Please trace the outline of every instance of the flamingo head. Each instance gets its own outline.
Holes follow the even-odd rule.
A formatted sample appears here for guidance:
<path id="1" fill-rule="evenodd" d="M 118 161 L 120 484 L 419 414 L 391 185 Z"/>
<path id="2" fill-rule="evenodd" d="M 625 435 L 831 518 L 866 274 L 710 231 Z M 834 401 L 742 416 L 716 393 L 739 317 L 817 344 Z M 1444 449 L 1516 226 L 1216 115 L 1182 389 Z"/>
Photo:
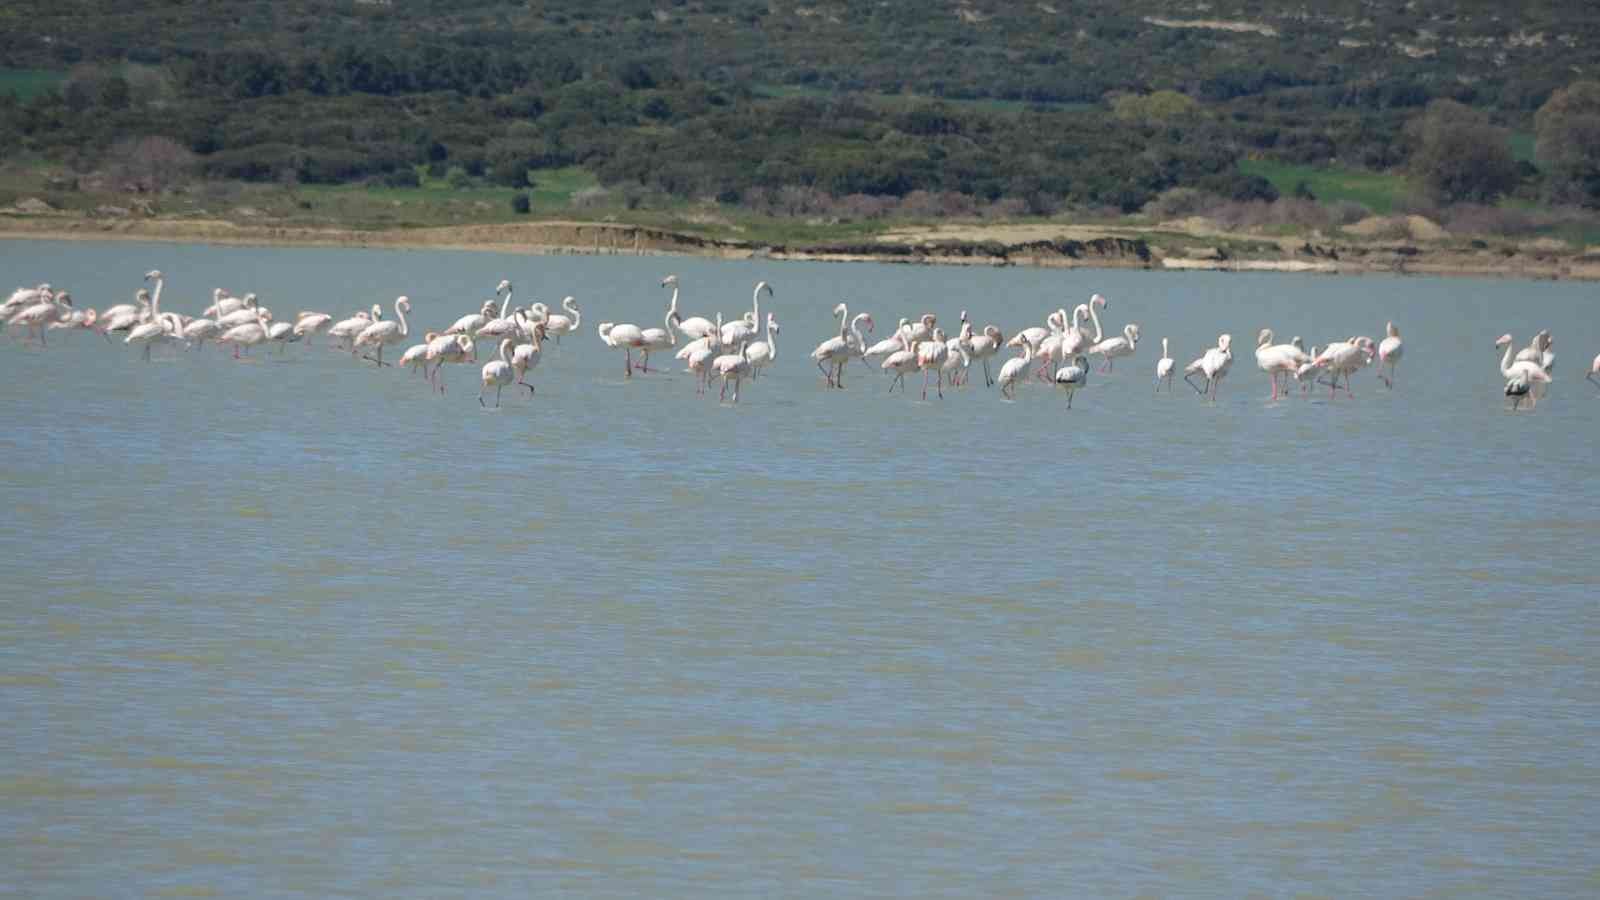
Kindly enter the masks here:
<path id="1" fill-rule="evenodd" d="M 54 295 L 56 300 L 62 304 L 68 306 L 72 306 L 72 299 L 70 293 L 66 291 L 61 291 Z"/>
<path id="2" fill-rule="evenodd" d="M 847 306 L 841 302 L 834 307 L 832 313 L 836 317 L 841 317 L 847 312 Z"/>
<path id="3" fill-rule="evenodd" d="M 1225 351 L 1231 349 L 1231 334 L 1225 334 L 1220 335 L 1218 341 L 1218 348 Z"/>
<path id="4" fill-rule="evenodd" d="M 769 297 L 776 295 L 770 284 L 764 281 L 759 281 L 753 291 L 758 295 L 762 290 L 766 291 Z"/>
<path id="5" fill-rule="evenodd" d="M 678 277 L 674 274 L 669 274 L 663 278 L 660 284 L 663 287 L 678 285 Z"/>
<path id="6" fill-rule="evenodd" d="M 990 325 L 985 327 L 984 333 L 992 338 L 997 345 L 1005 342 L 1002 331 L 996 326 Z"/>
<path id="7" fill-rule="evenodd" d="M 512 283 L 508 280 L 502 279 L 498 284 L 496 290 L 496 295 L 512 290 Z"/>
<path id="8" fill-rule="evenodd" d="M 1495 340 L 1494 345 L 1496 349 L 1503 347 L 1511 343 L 1513 339 L 1511 334 L 1505 333 Z"/>
<path id="9" fill-rule="evenodd" d="M 1109 302 L 1104 296 L 1098 293 L 1096 293 L 1091 296 L 1090 306 L 1097 305 L 1102 309 L 1108 308 Z"/>
<path id="10" fill-rule="evenodd" d="M 162 273 L 158 270 L 151 270 L 144 275 L 144 280 L 154 280 L 162 278 Z"/>
<path id="11" fill-rule="evenodd" d="M 407 296 L 401 295 L 403 296 L 398 297 L 395 304 L 397 308 L 407 312 L 411 312 L 411 305 Z"/>
<path id="12" fill-rule="evenodd" d="M 149 290 L 141 288 L 136 291 L 135 298 L 137 302 L 148 304 L 150 297 Z"/>
<path id="13" fill-rule="evenodd" d="M 865 317 L 865 324 L 867 332 L 870 333 L 875 330 L 875 322 L 870 314 Z"/>
<path id="14" fill-rule="evenodd" d="M 98 318 L 98 312 L 91 308 L 86 311 L 83 323 L 83 327 L 92 327 Z"/>
<path id="15" fill-rule="evenodd" d="M 1262 347 L 1270 344 L 1274 336 L 1272 329 L 1268 328 L 1263 328 L 1258 333 L 1257 347 Z"/>

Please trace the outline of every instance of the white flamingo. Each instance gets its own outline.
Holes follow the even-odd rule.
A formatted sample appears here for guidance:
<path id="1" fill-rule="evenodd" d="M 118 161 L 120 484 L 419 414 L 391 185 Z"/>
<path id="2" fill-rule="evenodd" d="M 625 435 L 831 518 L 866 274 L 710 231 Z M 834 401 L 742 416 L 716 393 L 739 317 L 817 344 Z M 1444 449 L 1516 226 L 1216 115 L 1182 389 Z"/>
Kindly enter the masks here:
<path id="1" fill-rule="evenodd" d="M 893 391 L 895 384 L 899 383 L 904 391 L 904 379 L 906 374 L 917 369 L 918 365 L 916 350 L 911 338 L 914 328 L 914 324 L 908 323 L 902 326 L 896 337 L 899 341 L 900 349 L 889 354 L 879 366 L 883 371 L 896 373 L 889 386 L 889 392 Z"/>
<path id="2" fill-rule="evenodd" d="M 470 337 L 476 337 L 480 328 L 496 316 L 496 306 L 494 300 L 485 300 L 481 306 L 479 312 L 460 317 L 441 334 L 446 335 L 464 334 Z"/>
<path id="3" fill-rule="evenodd" d="M 750 342 L 741 344 L 740 353 L 720 356 L 714 360 L 714 368 L 717 375 L 723 379 L 723 384 L 718 401 L 725 400 L 728 388 L 731 384 L 733 388 L 733 403 L 738 404 L 743 379 L 749 376 L 751 371 L 749 356 Z"/>
<path id="4" fill-rule="evenodd" d="M 776 337 L 780 329 L 773 313 L 769 312 L 766 319 L 766 335 L 764 340 L 755 341 L 750 344 L 748 356 L 751 366 L 751 375 L 752 379 L 759 376 L 763 370 L 773 363 L 777 354 L 776 343 Z"/>
<path id="5" fill-rule="evenodd" d="M 333 316 L 327 313 L 311 311 L 300 311 L 297 315 L 293 327 L 294 332 L 298 338 L 307 340 L 309 347 L 309 339 L 328 331 L 334 323 Z"/>
<path id="6" fill-rule="evenodd" d="M 424 334 L 422 342 L 408 347 L 396 363 L 396 367 L 410 367 L 414 373 L 419 373 L 427 377 L 427 352 L 430 344 L 438 336 L 436 332 L 429 331 Z"/>
<path id="7" fill-rule="evenodd" d="M 152 345 L 169 339 L 174 326 L 173 322 L 163 317 L 159 307 L 159 303 L 164 281 L 162 274 L 159 270 L 153 270 L 145 275 L 146 280 L 155 280 L 155 288 L 151 296 L 148 320 L 132 328 L 123 342 L 128 345 L 138 344 L 142 345 L 142 357 L 145 362 L 150 362 Z M 179 325 L 176 330 L 181 333 L 183 327 Z"/>
<path id="8" fill-rule="evenodd" d="M 1600 374 L 1600 355 L 1597 355 L 1591 365 L 1591 368 L 1586 376 L 1586 380 L 1590 381 L 1600 388 L 1600 379 L 1596 379 Z"/>
<path id="9" fill-rule="evenodd" d="M 1397 366 L 1402 357 L 1404 348 L 1399 329 L 1391 321 L 1386 324 L 1386 337 L 1378 344 L 1378 356 L 1379 368 L 1378 377 L 1384 381 L 1388 389 L 1393 390 L 1393 382 Z M 1388 370 L 1387 376 L 1383 371 L 1386 366 Z"/>
<path id="10" fill-rule="evenodd" d="M 98 327 L 102 335 L 109 341 L 109 335 L 129 331 L 148 317 L 150 294 L 148 290 L 141 288 L 135 294 L 136 304 L 131 306 L 127 304 L 120 304 L 112 307 L 99 317 Z"/>
<path id="11" fill-rule="evenodd" d="M 631 360 L 632 349 L 640 345 L 642 336 L 641 329 L 630 323 L 615 324 L 610 322 L 601 322 L 598 326 L 598 333 L 602 341 L 608 346 L 613 348 L 622 347 L 625 351 L 625 377 L 631 377 L 633 368 Z"/>
<path id="12" fill-rule="evenodd" d="M 1003 397 L 1014 400 L 1016 384 L 1026 376 L 1027 368 L 1031 364 L 1035 342 L 1030 340 L 1024 340 L 1022 344 L 1023 356 L 1010 358 L 1002 366 L 997 380 Z"/>
<path id="13" fill-rule="evenodd" d="M 1524 397 L 1530 400 L 1530 409 L 1537 406 L 1537 395 L 1533 393 L 1532 386 L 1537 383 L 1548 383 L 1552 378 L 1539 363 L 1529 360 L 1513 360 L 1513 340 L 1511 334 L 1505 334 L 1496 340 L 1495 345 L 1496 349 L 1505 348 L 1503 357 L 1500 364 L 1501 373 L 1507 380 L 1504 390 L 1505 396 L 1513 398 L 1513 409 L 1518 409 Z"/>
<path id="14" fill-rule="evenodd" d="M 446 392 L 442 376 L 443 365 L 447 363 L 463 363 L 475 358 L 475 340 L 462 332 L 454 335 L 439 335 L 429 342 L 425 357 L 426 363 L 434 366 L 430 375 L 430 381 L 442 395 Z"/>
<path id="15" fill-rule="evenodd" d="M 1185 368 L 1185 381 L 1202 396 L 1209 394 L 1212 400 L 1215 401 L 1219 384 L 1229 371 L 1232 363 L 1231 334 L 1223 334 L 1219 336 L 1217 346 L 1207 350 L 1204 355 Z M 1194 384 L 1190 377 L 1200 373 L 1207 381 L 1204 389 Z"/>
<path id="16" fill-rule="evenodd" d="M 71 320 L 72 304 L 70 293 L 66 291 L 37 295 L 45 298 L 24 307 L 13 315 L 7 322 L 7 326 L 21 326 L 27 329 L 29 338 L 37 338 L 42 346 L 47 346 L 45 332 L 50 324 Z"/>
<path id="17" fill-rule="evenodd" d="M 394 308 L 398 321 L 390 320 L 375 322 L 364 329 L 357 335 L 354 344 L 356 348 L 367 346 L 376 347 L 377 353 L 376 358 L 364 357 L 373 361 L 380 367 L 385 365 L 382 360 L 383 350 L 385 346 L 399 342 L 408 336 L 409 330 L 405 314 L 412 309 L 408 298 L 402 294 L 394 303 Z"/>
<path id="18" fill-rule="evenodd" d="M 917 364 L 924 374 L 922 399 L 926 400 L 927 377 L 930 371 L 938 372 L 938 397 L 942 400 L 943 365 L 948 355 L 948 347 L 944 330 L 935 328 L 930 339 L 916 344 Z"/>
<path id="19" fill-rule="evenodd" d="M 213 303 L 203 311 L 202 316 L 217 319 L 236 311 L 245 306 L 242 298 L 231 296 L 228 291 L 221 287 L 213 288 Z"/>
<path id="20" fill-rule="evenodd" d="M 1112 337 L 1095 343 L 1089 348 L 1089 355 L 1101 355 L 1105 361 L 1100 373 L 1109 374 L 1113 369 L 1115 359 L 1132 355 L 1135 351 L 1140 335 L 1140 328 L 1135 322 L 1125 325 L 1121 335 Z"/>
<path id="21" fill-rule="evenodd" d="M 499 359 L 493 360 L 484 365 L 481 372 L 481 386 L 479 398 L 480 405 L 486 407 L 483 396 L 489 386 L 496 386 L 496 408 L 500 407 L 502 387 L 512 383 L 513 370 L 510 356 L 513 340 L 509 337 L 502 340 L 499 345 Z"/>
<path id="22" fill-rule="evenodd" d="M 1275 401 L 1283 392 L 1280 388 L 1280 380 L 1294 375 L 1301 365 L 1311 361 L 1311 357 L 1294 344 L 1274 344 L 1274 331 L 1269 328 L 1263 328 L 1258 334 L 1258 340 L 1255 352 L 1258 367 L 1269 376 L 1271 383 L 1271 393 L 1269 401 Z"/>
<path id="23" fill-rule="evenodd" d="M 218 318 L 218 326 L 225 331 L 238 326 L 249 324 L 257 319 L 257 312 L 260 308 L 256 294 L 248 292 L 241 301 L 241 307 Z"/>
<path id="24" fill-rule="evenodd" d="M 1175 363 L 1169 352 L 1169 341 L 1168 337 L 1162 337 L 1162 357 L 1158 360 L 1155 370 L 1155 392 L 1159 392 L 1163 381 L 1165 381 L 1170 395 L 1172 388 L 1172 382 Z"/>
<path id="25" fill-rule="evenodd" d="M 709 319 L 701 316 L 695 316 L 684 318 L 675 314 L 676 329 L 688 339 L 693 340 L 699 340 L 708 336 L 713 328 L 720 328 Z M 679 293 L 679 285 L 678 276 L 670 274 L 661 280 L 661 287 L 671 287 L 672 293 L 669 305 L 672 309 L 676 310 Z"/>
<path id="26" fill-rule="evenodd" d="M 773 288 L 765 281 L 759 281 L 755 286 L 752 299 L 752 314 L 748 317 L 722 325 L 721 340 L 723 347 L 736 346 L 740 343 L 755 339 L 760 320 L 759 298 L 764 289 L 770 297 L 775 295 Z"/>
<path id="27" fill-rule="evenodd" d="M 531 396 L 535 393 L 535 386 L 525 381 L 527 372 L 538 365 L 541 357 L 540 344 L 545 338 L 545 321 L 542 317 L 531 325 L 528 332 L 529 342 L 515 345 L 511 359 L 511 365 L 517 377 L 515 383 L 528 388 Z"/>
<path id="28" fill-rule="evenodd" d="M 556 339 L 558 346 L 562 336 L 575 332 L 581 325 L 581 312 L 573 296 L 565 296 L 561 302 L 565 314 L 560 313 L 550 314 L 545 317 L 545 332 Z"/>
<path id="29" fill-rule="evenodd" d="M 839 334 L 820 343 L 810 355 L 824 375 L 828 387 L 842 387 L 842 376 L 844 367 L 850 356 L 850 350 L 847 335 L 847 326 L 848 308 L 846 303 L 840 302 L 833 308 L 833 315 L 839 319 Z M 724 325 L 723 335 L 725 347 L 728 343 L 726 339 L 728 332 Z"/>
<path id="30" fill-rule="evenodd" d="M 674 321 L 677 316 L 675 292 L 664 319 L 664 328 L 649 328 L 641 329 L 638 347 L 642 350 L 642 359 L 638 367 L 641 372 L 649 373 L 648 358 L 650 353 L 664 351 L 676 345 L 676 335 Z"/>
<path id="31" fill-rule="evenodd" d="M 217 339 L 218 344 L 229 344 L 234 347 L 234 359 L 241 359 L 240 349 L 256 346 L 267 340 L 267 330 L 271 315 L 269 311 L 258 309 L 256 321 L 235 326 L 222 333 Z"/>
<path id="32" fill-rule="evenodd" d="M 869 363 L 881 363 L 882 359 L 895 352 L 904 348 L 905 344 L 901 334 L 909 328 L 909 320 L 902 316 L 893 334 L 888 338 L 877 342 L 866 349 L 862 355 L 864 360 Z"/>
<path id="33" fill-rule="evenodd" d="M 370 311 L 361 311 L 336 323 L 329 328 L 328 336 L 343 345 L 347 345 L 353 356 L 356 351 L 354 341 L 355 337 L 371 324 L 381 319 L 381 306 L 373 304 Z M 331 349 L 347 349 L 343 346 L 337 346 Z"/>
<path id="34" fill-rule="evenodd" d="M 697 386 L 697 395 L 704 395 L 712 369 L 712 365 L 720 345 L 720 330 L 722 314 L 718 312 L 716 328 L 703 337 L 687 343 L 677 354 L 677 358 L 685 360 L 688 371 L 696 376 Z"/>
<path id="35" fill-rule="evenodd" d="M 997 355 L 1000 348 L 1004 343 L 1003 334 L 997 326 L 987 325 L 982 334 L 975 335 L 970 339 L 968 351 L 971 358 L 982 362 L 987 387 L 992 387 L 995 383 L 990 370 L 990 359 Z"/>

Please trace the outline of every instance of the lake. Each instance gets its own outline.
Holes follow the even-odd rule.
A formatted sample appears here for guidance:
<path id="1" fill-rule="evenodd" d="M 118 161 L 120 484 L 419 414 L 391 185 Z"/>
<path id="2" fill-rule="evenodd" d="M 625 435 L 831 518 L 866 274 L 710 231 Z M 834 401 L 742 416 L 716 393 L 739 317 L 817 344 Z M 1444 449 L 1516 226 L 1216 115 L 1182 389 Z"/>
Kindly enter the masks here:
<path id="1" fill-rule="evenodd" d="M 0 243 L 4 289 L 48 281 L 95 308 L 129 300 L 148 268 L 167 273 L 163 309 L 198 314 L 215 286 L 255 293 L 282 318 L 301 308 L 347 313 L 408 294 L 415 331 L 445 327 L 511 279 L 518 303 L 577 296 L 584 321 L 497 410 L 479 408 L 476 365 L 453 367 L 442 399 L 411 374 L 302 344 L 246 364 L 217 351 L 138 353 L 81 332 L 40 351 L 0 338 L 0 542 L 7 561 L 0 613 L 0 892 L 34 896 L 679 896 L 1404 895 L 1573 896 L 1600 891 L 1600 712 L 1596 465 L 1600 393 L 1582 377 L 1600 344 L 1595 285 L 1547 282 L 1002 268 L 13 241 Z M 981 381 L 924 403 L 853 362 L 842 391 L 826 389 L 807 352 L 834 332 L 833 303 L 874 314 L 878 338 L 924 310 L 1015 331 L 1100 291 L 1107 333 L 1141 323 L 1139 351 L 1074 398 L 1037 383 L 1005 403 Z M 700 397 L 680 371 L 624 379 L 622 357 L 594 335 L 600 320 L 660 324 L 664 274 L 680 275 L 684 315 L 742 312 L 758 278 L 774 285 L 779 359 L 735 406 Z M 1357 333 L 1378 337 L 1392 318 L 1407 341 L 1394 392 L 1360 372 L 1351 398 L 1272 402 L 1251 351 L 1260 326 L 1319 345 Z M 1535 411 L 1507 412 L 1493 339 L 1509 330 L 1521 347 L 1541 327 L 1555 332 L 1556 382 Z M 1150 390 L 1163 335 L 1182 366 L 1231 331 L 1236 361 L 1215 402 Z"/>

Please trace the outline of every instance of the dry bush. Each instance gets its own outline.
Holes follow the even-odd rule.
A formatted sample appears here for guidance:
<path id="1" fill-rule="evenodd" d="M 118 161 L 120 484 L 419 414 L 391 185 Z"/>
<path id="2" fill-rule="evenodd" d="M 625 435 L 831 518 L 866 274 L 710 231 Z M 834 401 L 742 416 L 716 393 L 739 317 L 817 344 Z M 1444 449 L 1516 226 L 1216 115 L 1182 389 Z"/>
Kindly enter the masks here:
<path id="1" fill-rule="evenodd" d="M 610 202 L 611 192 L 603 187 L 595 186 L 582 189 L 574 193 L 570 199 L 571 206 L 578 209 L 591 209 L 605 206 Z"/>
<path id="2" fill-rule="evenodd" d="M 172 139 L 158 136 L 120 140 L 107 150 L 104 160 L 105 169 L 121 190 L 146 193 L 157 193 L 187 183 L 198 169 L 198 160 L 195 154 Z"/>

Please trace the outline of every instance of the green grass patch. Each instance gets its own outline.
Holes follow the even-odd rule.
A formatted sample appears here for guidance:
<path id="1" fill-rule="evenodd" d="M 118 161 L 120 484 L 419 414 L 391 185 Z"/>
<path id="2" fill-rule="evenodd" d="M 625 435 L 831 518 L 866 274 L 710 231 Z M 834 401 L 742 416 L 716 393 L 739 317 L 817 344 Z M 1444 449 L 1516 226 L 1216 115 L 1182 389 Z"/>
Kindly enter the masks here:
<path id="1" fill-rule="evenodd" d="M 10 93 L 25 101 L 39 95 L 56 89 L 65 79 L 66 73 L 46 70 L 0 68 L 0 94 Z"/>
<path id="2" fill-rule="evenodd" d="M 1283 196 L 1292 196 L 1297 184 L 1304 181 L 1320 202 L 1350 201 L 1364 205 L 1377 214 L 1390 214 L 1410 190 L 1405 176 L 1331 167 L 1323 168 L 1283 163 L 1269 160 L 1241 160 L 1239 170 L 1245 174 L 1261 176 L 1271 182 Z"/>
<path id="3" fill-rule="evenodd" d="M 1536 163 L 1536 135 L 1531 132 L 1513 132 L 1510 139 L 1510 146 L 1514 159 L 1531 163 Z"/>

